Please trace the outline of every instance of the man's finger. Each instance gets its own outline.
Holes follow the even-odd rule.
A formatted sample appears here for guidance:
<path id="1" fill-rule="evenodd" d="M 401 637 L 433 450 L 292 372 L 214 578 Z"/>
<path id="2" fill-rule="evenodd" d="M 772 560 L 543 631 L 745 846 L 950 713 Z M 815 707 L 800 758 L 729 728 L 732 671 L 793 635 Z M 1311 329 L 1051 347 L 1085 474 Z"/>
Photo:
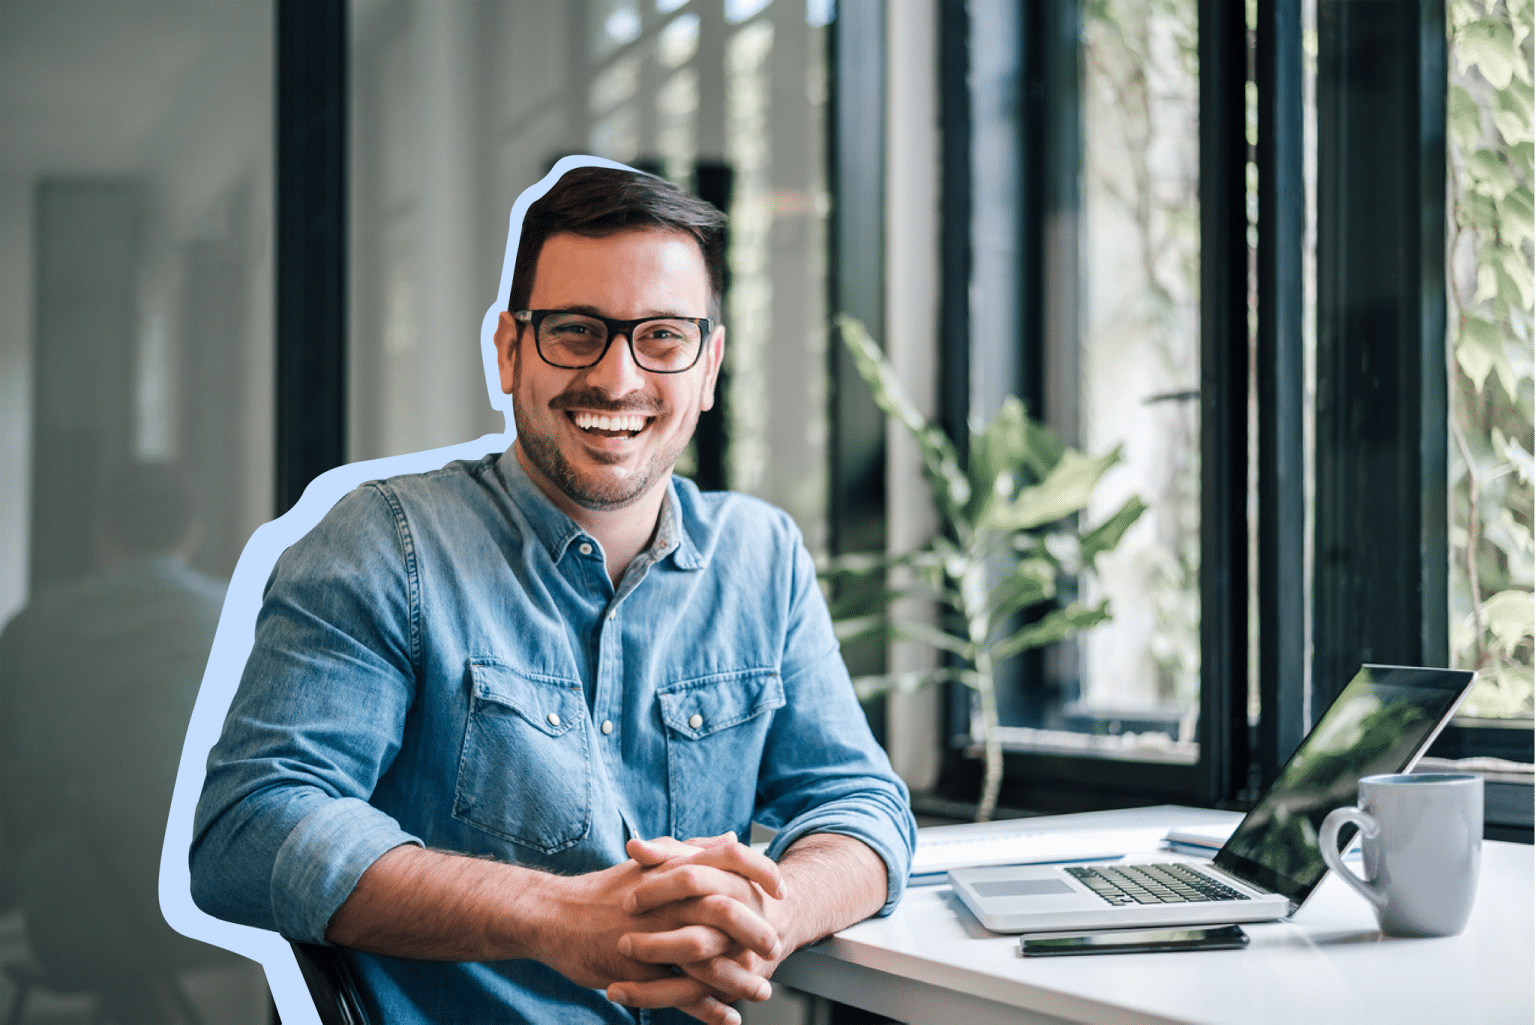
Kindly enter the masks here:
<path id="1" fill-rule="evenodd" d="M 712 927 L 724 933 L 736 943 L 765 958 L 775 958 L 781 949 L 776 929 L 746 905 L 730 897 L 718 894 L 711 895 L 677 904 L 672 914 L 674 921 L 679 921 L 684 925 L 703 925 Z"/>
<path id="2" fill-rule="evenodd" d="M 732 1008 L 713 997 L 707 997 L 699 1003 L 680 1007 L 683 1012 L 708 1025 L 740 1025 L 741 1019 L 739 1013 Z"/>
<path id="3" fill-rule="evenodd" d="M 656 933 L 633 932 L 624 934 L 618 941 L 619 952 L 628 957 L 651 964 L 671 965 L 702 960 L 723 954 L 735 947 L 735 941 L 719 930 L 704 925 L 690 925 L 678 929 Z"/>
<path id="4" fill-rule="evenodd" d="M 606 994 L 609 1000 L 631 1007 L 652 1008 L 677 1007 L 696 1004 L 711 998 L 709 987 L 697 980 L 685 975 L 670 974 L 664 978 L 647 981 L 635 981 L 629 980 L 612 983 L 607 988 Z"/>
<path id="5" fill-rule="evenodd" d="M 687 975 L 708 987 L 715 995 L 732 1001 L 745 1000 L 760 1002 L 768 999 L 772 992 L 771 984 L 760 975 L 749 970 L 730 957 L 721 956 L 702 961 L 684 964 L 679 966 Z"/>
<path id="6" fill-rule="evenodd" d="M 625 898 L 622 906 L 628 914 L 642 914 L 671 903 L 716 894 L 728 896 L 755 908 L 761 905 L 760 892 L 752 886 L 756 882 L 730 867 L 720 867 L 709 862 L 717 859 L 701 856 L 675 864 L 670 863 L 637 884 Z M 763 891 L 772 892 L 766 885 Z M 716 856 L 720 852 L 707 852 Z M 727 864 L 740 864 L 733 860 Z"/>
<path id="7" fill-rule="evenodd" d="M 744 877 L 758 884 L 770 895 L 782 900 L 787 897 L 787 889 L 777 863 L 743 843 L 719 844 L 690 860 L 696 864 L 708 864 Z"/>
<path id="8" fill-rule="evenodd" d="M 639 864 L 645 867 L 652 867 L 673 860 L 702 852 L 706 848 L 696 845 L 691 841 L 686 843 L 667 836 L 646 840 L 632 838 L 626 844 L 626 853 Z"/>

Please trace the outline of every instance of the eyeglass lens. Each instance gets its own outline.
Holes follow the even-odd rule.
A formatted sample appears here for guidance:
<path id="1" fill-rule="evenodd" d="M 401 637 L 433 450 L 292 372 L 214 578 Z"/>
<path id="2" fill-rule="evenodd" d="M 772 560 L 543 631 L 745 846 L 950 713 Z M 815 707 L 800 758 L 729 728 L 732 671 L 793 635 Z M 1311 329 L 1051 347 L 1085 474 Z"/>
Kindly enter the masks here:
<path id="1" fill-rule="evenodd" d="M 636 362 L 641 368 L 658 372 L 674 372 L 688 368 L 694 362 L 702 341 L 701 325 L 685 319 L 654 319 L 640 322 L 633 327 L 630 342 Z M 554 365 L 574 369 L 593 365 L 602 357 L 608 342 L 608 327 L 599 319 L 578 314 L 556 313 L 545 317 L 539 327 L 537 340 L 542 357 Z"/>

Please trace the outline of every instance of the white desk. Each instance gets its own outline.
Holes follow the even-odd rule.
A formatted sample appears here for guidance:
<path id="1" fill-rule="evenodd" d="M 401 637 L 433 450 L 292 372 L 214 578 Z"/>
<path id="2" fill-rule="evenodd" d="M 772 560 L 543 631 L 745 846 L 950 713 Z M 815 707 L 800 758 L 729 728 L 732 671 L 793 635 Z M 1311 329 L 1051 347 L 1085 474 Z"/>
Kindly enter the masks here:
<path id="1" fill-rule="evenodd" d="M 1246 950 L 1024 959 L 1015 938 L 985 931 L 945 884 L 910 889 L 893 916 L 859 924 L 788 958 L 773 981 L 911 1023 L 1157 1025 L 1196 1023 L 1244 1025 L 1445 1025 L 1529 1025 L 1533 1020 L 1533 850 L 1531 846 L 1489 841 L 1484 843 L 1477 901 L 1469 927 L 1458 937 L 1408 940 L 1382 937 L 1368 904 L 1331 875 L 1292 921 L 1244 925 L 1252 941 Z M 1169 825 L 1236 820 L 1235 814 L 1165 806 L 944 829 L 1010 830 L 1048 828 L 1107 831 L 1126 843 L 1140 839 L 1138 861 L 1175 857 L 1152 851 Z"/>

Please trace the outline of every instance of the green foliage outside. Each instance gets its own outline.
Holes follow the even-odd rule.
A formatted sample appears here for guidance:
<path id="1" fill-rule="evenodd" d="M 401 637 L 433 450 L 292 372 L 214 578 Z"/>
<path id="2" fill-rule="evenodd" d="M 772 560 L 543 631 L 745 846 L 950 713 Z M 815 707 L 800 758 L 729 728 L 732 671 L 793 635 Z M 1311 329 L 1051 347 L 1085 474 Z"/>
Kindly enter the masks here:
<path id="1" fill-rule="evenodd" d="M 995 807 L 1003 773 L 994 673 L 998 665 L 1028 649 L 1050 644 L 1111 618 L 1107 601 L 1089 609 L 1075 602 L 1056 608 L 1057 580 L 1091 567 L 1098 556 L 1113 549 L 1145 508 L 1135 496 L 1103 523 L 1080 533 L 1071 525 L 1102 475 L 1121 458 L 1118 450 L 1094 458 L 1063 445 L 1048 429 L 1029 419 L 1021 402 L 1011 396 L 985 429 L 971 428 L 966 466 L 942 429 L 927 422 L 900 384 L 889 362 L 858 321 L 841 315 L 837 327 L 881 410 L 913 435 L 942 525 L 924 545 L 897 556 L 855 554 L 829 560 L 821 575 L 835 585 L 888 576 L 893 584 L 871 599 L 862 588 L 852 600 L 832 603 L 838 635 L 843 644 L 872 639 L 919 641 L 953 656 L 950 664 L 922 671 L 859 677 L 854 682 L 862 698 L 884 690 L 910 691 L 933 683 L 955 681 L 976 690 L 984 740 L 985 776 L 976 821 L 987 820 Z M 894 603 L 913 597 L 932 599 L 946 611 L 944 627 L 899 615 Z"/>
<path id="2" fill-rule="evenodd" d="M 1533 431 L 1533 220 L 1533 0 L 1450 0 L 1447 7 L 1451 58 L 1448 110 L 1448 285 L 1451 355 L 1451 645 L 1455 665 L 1479 670 L 1481 680 L 1462 707 L 1462 714 L 1497 718 L 1530 717 L 1533 712 Z"/>

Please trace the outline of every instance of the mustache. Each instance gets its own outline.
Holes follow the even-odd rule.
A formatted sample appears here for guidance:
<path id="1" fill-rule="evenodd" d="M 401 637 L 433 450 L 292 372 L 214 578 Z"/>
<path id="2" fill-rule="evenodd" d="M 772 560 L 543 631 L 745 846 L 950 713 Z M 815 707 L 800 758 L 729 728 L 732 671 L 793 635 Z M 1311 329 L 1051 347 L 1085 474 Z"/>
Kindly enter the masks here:
<path id="1" fill-rule="evenodd" d="M 636 396 L 625 400 L 613 400 L 596 388 L 578 387 L 561 393 L 550 400 L 549 406 L 552 410 L 563 411 L 578 409 L 610 413 L 637 413 L 647 415 L 657 415 L 662 409 L 662 403 L 653 397 Z"/>

